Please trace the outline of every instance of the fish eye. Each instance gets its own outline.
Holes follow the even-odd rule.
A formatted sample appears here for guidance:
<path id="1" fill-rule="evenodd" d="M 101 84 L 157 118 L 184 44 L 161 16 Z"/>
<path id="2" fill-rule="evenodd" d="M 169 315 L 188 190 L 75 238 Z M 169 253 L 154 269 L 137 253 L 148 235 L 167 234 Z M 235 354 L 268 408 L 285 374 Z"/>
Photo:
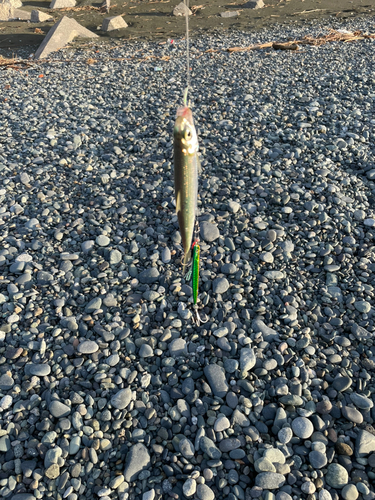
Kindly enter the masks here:
<path id="1" fill-rule="evenodd" d="M 185 135 L 187 139 L 190 139 L 192 136 L 191 132 L 189 131 L 191 130 L 187 130 Z"/>

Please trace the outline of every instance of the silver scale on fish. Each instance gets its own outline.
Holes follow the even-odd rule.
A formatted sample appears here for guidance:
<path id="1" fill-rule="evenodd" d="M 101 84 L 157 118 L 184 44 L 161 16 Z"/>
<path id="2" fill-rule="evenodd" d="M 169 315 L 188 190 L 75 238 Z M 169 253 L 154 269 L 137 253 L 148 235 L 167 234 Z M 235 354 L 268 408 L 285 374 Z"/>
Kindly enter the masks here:
<path id="1" fill-rule="evenodd" d="M 175 188 L 176 210 L 182 241 L 184 252 L 182 264 L 184 269 L 190 266 L 185 278 L 187 282 L 191 280 L 193 293 L 193 305 L 195 313 L 195 322 L 198 326 L 203 322 L 198 310 L 199 267 L 200 261 L 199 226 L 197 219 L 198 181 L 198 172 L 200 168 L 198 153 L 198 139 L 191 110 L 188 105 L 188 95 L 190 84 L 189 30 L 189 0 L 185 0 L 186 38 L 187 78 L 187 83 L 184 95 L 183 105 L 177 109 L 176 120 L 174 126 L 174 180 Z"/>

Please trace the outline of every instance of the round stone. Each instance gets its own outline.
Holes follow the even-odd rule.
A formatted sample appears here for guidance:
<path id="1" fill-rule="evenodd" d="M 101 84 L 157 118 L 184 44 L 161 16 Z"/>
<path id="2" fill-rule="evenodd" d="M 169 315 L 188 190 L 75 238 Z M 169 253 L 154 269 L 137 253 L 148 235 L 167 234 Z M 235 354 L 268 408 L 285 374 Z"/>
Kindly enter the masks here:
<path id="1" fill-rule="evenodd" d="M 332 403 L 327 399 L 325 399 L 316 404 L 316 411 L 322 415 L 329 414 L 332 408 Z"/>
<path id="2" fill-rule="evenodd" d="M 271 463 L 275 463 L 284 464 L 285 462 L 285 457 L 284 453 L 280 450 L 276 448 L 268 448 L 264 453 L 263 457 L 268 459 Z"/>
<path id="3" fill-rule="evenodd" d="M 295 435 L 300 438 L 303 439 L 307 439 L 311 436 L 314 431 L 314 428 L 312 422 L 305 417 L 298 417 L 292 421 L 292 428 Z"/>
<path id="4" fill-rule="evenodd" d="M 286 427 L 281 429 L 280 430 L 278 433 L 278 438 L 281 443 L 286 444 L 291 440 L 293 436 L 293 432 L 291 428 L 290 427 Z"/>
<path id="5" fill-rule="evenodd" d="M 261 472 L 256 476 L 255 481 L 256 485 L 264 489 L 276 489 L 281 488 L 284 484 L 286 479 L 285 479 L 284 475 L 273 472 Z"/>
<path id="6" fill-rule="evenodd" d="M 332 500 L 332 497 L 329 491 L 325 489 L 321 489 L 319 492 L 318 500 Z"/>
<path id="7" fill-rule="evenodd" d="M 350 398 L 353 403 L 354 403 L 356 407 L 364 410 L 368 410 L 372 408 L 374 404 L 370 399 L 361 394 L 359 394 L 354 392 L 350 394 Z"/>
<path id="8" fill-rule="evenodd" d="M 230 422 L 228 418 L 224 415 L 220 415 L 215 422 L 214 427 L 215 432 L 221 432 L 229 428 L 230 428 Z"/>
<path id="9" fill-rule="evenodd" d="M 316 488 L 314 484 L 310 481 L 307 481 L 303 483 L 301 487 L 302 492 L 306 494 L 313 494 L 316 490 Z"/>
<path id="10" fill-rule="evenodd" d="M 142 358 L 146 358 L 154 356 L 154 352 L 151 346 L 147 344 L 142 344 L 142 345 L 139 352 L 139 356 Z"/>
<path id="11" fill-rule="evenodd" d="M 216 294 L 222 294 L 226 292 L 229 288 L 229 283 L 227 279 L 222 277 L 219 277 L 214 280 L 212 285 L 213 291 Z"/>
<path id="12" fill-rule="evenodd" d="M 184 495 L 189 498 L 189 497 L 193 496 L 196 492 L 197 484 L 195 480 L 190 478 L 186 480 L 182 487 Z"/>
<path id="13" fill-rule="evenodd" d="M 51 371 L 51 367 L 47 364 L 31 364 L 29 368 L 30 373 L 33 375 L 41 377 L 47 376 L 49 375 Z"/>
<path id="14" fill-rule="evenodd" d="M 339 464 L 332 463 L 327 467 L 326 480 L 327 484 L 333 488 L 337 489 L 341 489 L 348 484 L 348 480 L 349 478 L 347 470 Z"/>
<path id="15" fill-rule="evenodd" d="M 132 392 L 130 388 L 126 388 L 119 391 L 114 395 L 112 397 L 110 401 L 112 406 L 116 408 L 121 410 L 126 408 L 129 404 L 132 398 Z"/>
<path id="16" fill-rule="evenodd" d="M 220 235 L 218 227 L 214 224 L 210 222 L 205 221 L 200 224 L 200 234 L 202 239 L 208 243 L 215 241 Z"/>
<path id="17" fill-rule="evenodd" d="M 213 491 L 210 487 L 205 484 L 198 484 L 196 492 L 196 494 L 199 500 L 213 500 L 215 499 L 215 495 Z"/>
<path id="18" fill-rule="evenodd" d="M 77 346 L 77 350 L 79 353 L 88 355 L 97 352 L 99 348 L 98 344 L 94 341 L 88 340 L 90 341 L 85 341 L 80 344 Z"/>
<path id="19" fill-rule="evenodd" d="M 110 243 L 110 239 L 105 235 L 98 235 L 96 239 L 96 244 L 102 247 L 105 247 L 109 245 Z"/>
<path id="20" fill-rule="evenodd" d="M 358 301 L 354 302 L 354 307 L 361 313 L 366 313 L 370 312 L 371 308 L 371 304 L 369 302 L 365 301 Z"/>
<path id="21" fill-rule="evenodd" d="M 326 455 L 319 451 L 314 450 L 309 453 L 309 459 L 311 466 L 315 469 L 319 469 L 324 467 L 327 463 L 327 459 Z"/>
<path id="22" fill-rule="evenodd" d="M 343 499 L 346 500 L 357 500 L 359 493 L 357 487 L 353 484 L 349 484 L 343 487 L 341 494 Z"/>
<path id="23" fill-rule="evenodd" d="M 339 376 L 333 380 L 332 385 L 335 390 L 339 392 L 342 392 L 348 389 L 352 384 L 352 380 L 350 377 L 346 376 Z"/>
<path id="24" fill-rule="evenodd" d="M 56 418 L 60 418 L 65 417 L 70 414 L 71 410 L 71 408 L 63 403 L 60 402 L 60 401 L 54 400 L 50 403 L 49 408 L 49 412 Z"/>

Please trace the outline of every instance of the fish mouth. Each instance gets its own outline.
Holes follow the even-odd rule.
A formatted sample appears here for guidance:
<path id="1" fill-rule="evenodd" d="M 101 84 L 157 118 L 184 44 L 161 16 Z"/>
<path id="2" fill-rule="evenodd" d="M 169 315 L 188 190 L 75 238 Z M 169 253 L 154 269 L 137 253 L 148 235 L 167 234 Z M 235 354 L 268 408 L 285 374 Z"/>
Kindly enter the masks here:
<path id="1" fill-rule="evenodd" d="M 192 112 L 190 108 L 186 106 L 182 106 L 178 108 L 176 114 L 176 119 L 180 118 L 178 117 L 182 117 L 184 118 L 192 125 L 193 125 L 193 121 Z"/>

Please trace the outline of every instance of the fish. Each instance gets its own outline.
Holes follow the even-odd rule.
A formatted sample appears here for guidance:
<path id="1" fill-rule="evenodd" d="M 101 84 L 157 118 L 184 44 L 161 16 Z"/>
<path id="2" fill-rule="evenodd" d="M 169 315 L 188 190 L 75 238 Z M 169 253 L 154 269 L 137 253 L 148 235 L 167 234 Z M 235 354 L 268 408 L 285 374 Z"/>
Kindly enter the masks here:
<path id="1" fill-rule="evenodd" d="M 192 251 L 191 252 L 195 222 L 197 214 L 198 184 L 198 174 L 200 167 L 198 154 L 199 144 L 191 109 L 187 106 L 181 106 L 177 111 L 174 127 L 174 180 L 175 190 L 176 210 L 184 252 L 182 263 L 184 267 L 190 263 Z"/>

